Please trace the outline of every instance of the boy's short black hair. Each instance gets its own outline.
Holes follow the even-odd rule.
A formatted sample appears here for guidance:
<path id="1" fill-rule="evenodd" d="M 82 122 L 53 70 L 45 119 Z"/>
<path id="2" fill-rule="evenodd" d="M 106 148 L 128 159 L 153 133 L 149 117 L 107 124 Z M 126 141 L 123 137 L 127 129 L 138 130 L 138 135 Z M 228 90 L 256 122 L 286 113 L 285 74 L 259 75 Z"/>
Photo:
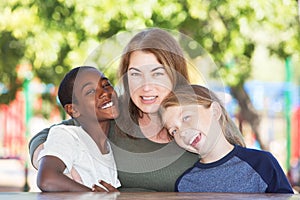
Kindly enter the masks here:
<path id="1" fill-rule="evenodd" d="M 58 93 L 58 97 L 60 102 L 63 108 L 66 104 L 70 104 L 77 101 L 75 96 L 73 94 L 73 89 L 75 80 L 77 75 L 80 70 L 92 69 L 96 69 L 95 67 L 87 66 L 81 66 L 74 68 L 65 75 L 59 86 Z"/>

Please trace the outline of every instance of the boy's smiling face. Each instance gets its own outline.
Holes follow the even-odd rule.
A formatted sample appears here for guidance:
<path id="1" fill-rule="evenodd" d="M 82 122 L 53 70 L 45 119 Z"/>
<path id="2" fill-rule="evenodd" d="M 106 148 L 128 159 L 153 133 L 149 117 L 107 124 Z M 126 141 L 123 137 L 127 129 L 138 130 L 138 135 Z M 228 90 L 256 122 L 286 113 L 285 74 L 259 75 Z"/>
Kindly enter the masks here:
<path id="1" fill-rule="evenodd" d="M 79 71 L 74 83 L 74 89 L 73 93 L 76 98 L 76 103 L 73 103 L 73 105 L 79 113 L 78 117 L 82 118 L 85 117 L 85 119 L 101 121 L 111 119 L 118 117 L 119 113 L 117 95 L 114 89 L 109 81 L 99 70 L 92 69 L 85 70 Z"/>
<path id="2" fill-rule="evenodd" d="M 210 153 L 213 149 L 216 143 L 219 134 L 215 126 L 218 125 L 218 121 L 215 117 L 213 109 L 214 105 L 213 104 L 208 108 L 203 107 L 205 106 L 199 105 L 192 105 L 176 106 L 168 107 L 163 113 L 163 120 L 168 131 L 175 139 L 176 143 L 181 147 L 191 152 L 199 154 L 201 157 L 205 156 Z"/>

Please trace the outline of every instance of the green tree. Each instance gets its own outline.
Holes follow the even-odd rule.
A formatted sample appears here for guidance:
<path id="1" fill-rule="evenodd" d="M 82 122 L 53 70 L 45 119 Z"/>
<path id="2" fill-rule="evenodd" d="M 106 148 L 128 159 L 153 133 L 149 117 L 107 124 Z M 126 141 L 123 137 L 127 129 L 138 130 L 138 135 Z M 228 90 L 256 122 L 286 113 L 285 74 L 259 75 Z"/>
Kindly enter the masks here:
<path id="1" fill-rule="evenodd" d="M 231 87 L 232 94 L 239 102 L 242 118 L 249 122 L 257 138 L 261 143 L 258 130 L 259 117 L 243 87 L 244 83 L 251 75 L 251 59 L 255 48 L 259 45 L 263 45 L 269 49 L 270 53 L 284 59 L 288 56 L 299 59 L 299 23 L 297 15 L 297 2 L 290 0 L 281 1 L 265 0 L 229 0 L 225 1 L 211 0 L 182 0 L 178 1 L 172 0 L 167 1 L 159 0 L 148 1 L 140 0 L 113 0 L 107 1 L 91 0 L 87 1 L 79 0 L 15 0 L 11 1 L 0 1 L 0 38 L 1 50 L 0 55 L 1 59 L 0 66 L 1 73 L 0 82 L 4 84 L 10 92 L 1 94 L 0 101 L 7 103 L 13 99 L 15 92 L 22 82 L 18 77 L 16 65 L 28 62 L 32 67 L 33 76 L 37 76 L 45 83 L 58 84 L 64 74 L 73 67 L 83 63 L 89 54 L 99 43 L 121 31 L 155 26 L 172 30 L 177 30 L 196 40 L 212 57 L 218 67 L 215 73 L 220 75 L 227 85 Z M 187 50 L 191 57 L 201 56 L 201 52 Z M 266 148 L 263 143 L 261 147 Z"/>

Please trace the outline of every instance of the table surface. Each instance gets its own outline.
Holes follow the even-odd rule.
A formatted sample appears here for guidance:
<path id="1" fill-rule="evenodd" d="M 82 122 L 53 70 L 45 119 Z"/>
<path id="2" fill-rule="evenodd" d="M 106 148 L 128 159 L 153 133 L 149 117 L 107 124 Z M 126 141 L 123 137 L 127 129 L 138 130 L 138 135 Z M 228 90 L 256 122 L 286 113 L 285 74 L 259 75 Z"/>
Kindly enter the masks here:
<path id="1" fill-rule="evenodd" d="M 79 192 L 68 192 L 54 193 L 32 192 L 0 192 L 0 199 L 18 199 L 25 200 L 29 199 L 44 200 L 55 200 L 72 199 L 89 200 L 93 199 L 110 200 L 135 200 L 139 199 L 144 200 L 181 200 L 190 200 L 207 199 L 211 200 L 216 199 L 229 200 L 239 199 L 243 200 L 264 199 L 272 199 L 293 200 L 300 199 L 300 194 L 270 194 L 265 193 L 261 194 L 230 193 L 186 193 L 164 192 L 139 192 L 133 193 L 129 192 L 113 193 L 99 193 L 87 192 L 83 193 Z"/>

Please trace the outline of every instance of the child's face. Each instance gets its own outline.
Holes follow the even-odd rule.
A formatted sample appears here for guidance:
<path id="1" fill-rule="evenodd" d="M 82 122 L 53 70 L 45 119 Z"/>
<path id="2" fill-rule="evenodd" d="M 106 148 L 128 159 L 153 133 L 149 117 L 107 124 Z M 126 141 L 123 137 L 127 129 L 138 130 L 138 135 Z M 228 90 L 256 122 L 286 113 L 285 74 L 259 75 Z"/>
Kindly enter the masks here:
<path id="1" fill-rule="evenodd" d="M 111 119 L 118 117 L 119 113 L 117 95 L 114 89 L 109 81 L 100 71 L 93 69 L 85 70 L 79 72 L 76 78 L 74 88 L 74 93 L 77 99 L 76 107 L 80 113 L 81 118 L 85 117 L 85 119 L 93 120 L 94 119 L 98 121 L 106 120 Z"/>
<path id="2" fill-rule="evenodd" d="M 203 157 L 209 154 L 213 149 L 220 134 L 218 127 L 218 119 L 214 118 L 213 104 L 208 108 L 203 107 L 205 106 L 199 105 L 192 105 L 180 106 L 168 107 L 163 114 L 163 121 L 165 122 L 165 126 L 168 130 L 169 134 L 174 136 L 176 143 L 181 147 L 191 152 L 196 153 Z"/>

